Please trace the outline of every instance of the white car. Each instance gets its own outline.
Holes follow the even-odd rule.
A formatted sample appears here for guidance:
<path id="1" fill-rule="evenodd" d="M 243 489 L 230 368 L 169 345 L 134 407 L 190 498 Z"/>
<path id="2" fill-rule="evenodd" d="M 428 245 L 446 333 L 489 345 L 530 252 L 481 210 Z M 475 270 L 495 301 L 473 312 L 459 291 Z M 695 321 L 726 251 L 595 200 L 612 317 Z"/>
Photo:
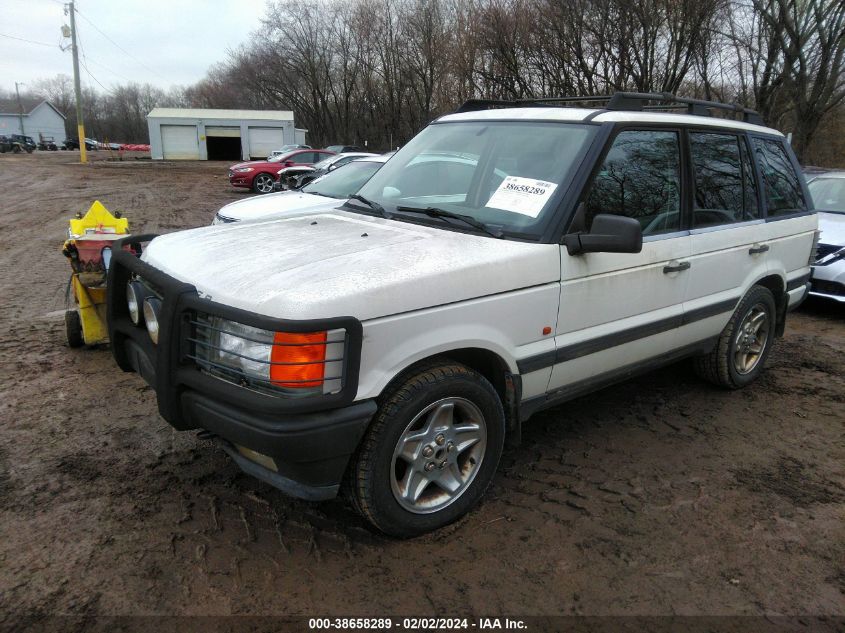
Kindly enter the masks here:
<path id="1" fill-rule="evenodd" d="M 201 429 L 249 473 L 294 496 L 315 500 L 335 497 L 343 483 L 356 508 L 378 529 L 403 538 L 436 529 L 467 513 L 480 499 L 495 473 L 506 439 L 519 440 L 521 426 L 533 413 L 664 364 L 691 356 L 701 376 L 730 390 L 746 386 L 759 376 L 788 315 L 806 296 L 818 219 L 786 138 L 746 109 L 743 122 L 697 114 L 733 106 L 676 98 L 689 115 L 644 109 L 656 96 L 617 93 L 599 110 L 551 103 L 468 102 L 455 113 L 440 117 L 400 149 L 357 193 L 336 210 L 256 223 L 239 223 L 182 231 L 151 239 L 140 259 L 116 246 L 110 270 L 109 323 L 113 353 L 121 369 L 139 372 L 155 390 L 161 415 L 177 429 Z"/>
<path id="2" fill-rule="evenodd" d="M 818 246 L 817 258 L 813 267 L 810 294 L 845 304 L 845 171 L 823 173 L 815 177 L 808 184 L 819 218 L 819 227 L 821 234 Z"/>
<path id="3" fill-rule="evenodd" d="M 312 149 L 311 146 L 300 144 L 288 144 L 277 150 L 273 150 L 268 157 L 268 159 L 277 156 L 283 155 L 288 153 L 294 150 L 301 149 Z"/>
<path id="4" fill-rule="evenodd" d="M 295 191 L 284 191 L 237 201 L 224 206 L 215 214 L 212 225 L 244 221 L 264 220 L 306 213 L 319 213 L 337 208 L 354 193 L 388 160 L 389 156 L 372 155 L 368 158 L 349 161 L 341 169 L 337 169 Z"/>
<path id="5" fill-rule="evenodd" d="M 351 152 L 347 153 L 331 155 L 315 164 L 308 166 L 303 165 L 283 168 L 277 171 L 277 180 L 275 189 L 278 191 L 286 189 L 293 188 L 290 183 L 305 174 L 311 174 L 314 172 L 325 172 L 332 171 L 356 159 L 361 158 L 378 156 L 378 154 L 362 152 Z"/>

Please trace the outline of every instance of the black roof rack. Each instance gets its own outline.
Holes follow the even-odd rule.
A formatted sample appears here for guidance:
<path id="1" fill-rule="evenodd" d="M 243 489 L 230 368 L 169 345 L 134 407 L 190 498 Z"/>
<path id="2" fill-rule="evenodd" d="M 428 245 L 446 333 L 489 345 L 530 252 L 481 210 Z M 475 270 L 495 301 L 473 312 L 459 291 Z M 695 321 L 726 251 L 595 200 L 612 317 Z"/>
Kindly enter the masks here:
<path id="1" fill-rule="evenodd" d="M 483 110 L 500 107 L 543 107 L 588 102 L 604 103 L 603 109 L 614 111 L 641 111 L 648 110 L 685 109 L 687 114 L 702 116 L 711 116 L 710 110 L 715 109 L 741 114 L 744 122 L 759 125 L 764 125 L 762 118 L 757 112 L 739 105 L 676 96 L 670 93 L 615 92 L 611 95 L 578 96 L 503 100 L 472 99 L 465 102 L 454 112 L 458 113 Z M 658 102 L 658 105 L 649 105 L 650 102 Z"/>

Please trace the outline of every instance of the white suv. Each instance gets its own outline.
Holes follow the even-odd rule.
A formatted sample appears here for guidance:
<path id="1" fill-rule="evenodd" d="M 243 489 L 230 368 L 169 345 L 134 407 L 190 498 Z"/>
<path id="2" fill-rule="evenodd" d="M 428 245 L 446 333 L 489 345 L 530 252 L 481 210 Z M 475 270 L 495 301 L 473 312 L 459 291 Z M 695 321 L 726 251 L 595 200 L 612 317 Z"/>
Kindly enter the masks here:
<path id="1" fill-rule="evenodd" d="M 354 196 L 333 211 L 259 223 L 204 227 L 154 238 L 139 259 L 115 247 L 109 278 L 109 325 L 115 359 L 125 371 L 137 371 L 155 388 L 161 415 L 177 429 L 203 429 L 246 471 L 292 495 L 312 500 L 332 498 L 343 484 L 355 507 L 380 530 L 399 537 L 418 534 L 453 522 L 476 504 L 493 477 L 507 438 L 518 441 L 521 424 L 535 412 L 663 364 L 690 356 L 703 377 L 726 388 L 744 387 L 759 375 L 790 310 L 805 298 L 817 224 L 806 186 L 784 135 L 761 125 L 755 113 L 735 107 L 658 95 L 618 93 L 597 110 L 562 106 L 566 99 L 531 102 L 472 102 L 432 123 L 393 156 Z M 744 121 L 703 116 L 709 107 L 741 111 Z M 651 100 L 689 108 L 686 114 L 642 109 Z M 131 236 L 134 243 L 153 236 Z"/>

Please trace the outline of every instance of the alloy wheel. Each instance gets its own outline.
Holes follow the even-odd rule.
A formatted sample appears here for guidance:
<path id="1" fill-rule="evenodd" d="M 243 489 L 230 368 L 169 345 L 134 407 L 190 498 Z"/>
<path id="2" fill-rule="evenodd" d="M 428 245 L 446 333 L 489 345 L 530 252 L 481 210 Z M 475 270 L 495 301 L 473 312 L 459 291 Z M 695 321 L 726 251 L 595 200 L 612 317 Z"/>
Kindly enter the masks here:
<path id="1" fill-rule="evenodd" d="M 394 450 L 391 466 L 391 488 L 395 499 L 404 509 L 417 514 L 434 513 L 452 504 L 468 489 L 479 470 L 486 450 L 487 428 L 485 419 L 479 408 L 469 400 L 457 397 L 450 397 L 432 403 L 415 416 L 402 433 Z"/>
<path id="2" fill-rule="evenodd" d="M 738 329 L 734 342 L 734 368 L 738 374 L 745 375 L 754 370 L 763 355 L 769 335 L 769 315 L 765 306 L 761 303 L 757 303 L 748 311 Z"/>

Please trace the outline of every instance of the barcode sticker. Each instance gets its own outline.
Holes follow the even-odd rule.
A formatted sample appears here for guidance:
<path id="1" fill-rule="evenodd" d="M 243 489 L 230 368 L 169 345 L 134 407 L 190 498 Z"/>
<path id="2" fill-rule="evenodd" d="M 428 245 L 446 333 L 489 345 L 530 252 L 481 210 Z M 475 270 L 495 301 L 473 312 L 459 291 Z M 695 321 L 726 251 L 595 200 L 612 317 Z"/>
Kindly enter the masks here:
<path id="1" fill-rule="evenodd" d="M 515 176 L 507 176 L 488 201 L 485 206 L 509 211 L 534 218 L 538 216 L 545 205 L 553 194 L 557 187 L 556 183 Z"/>

